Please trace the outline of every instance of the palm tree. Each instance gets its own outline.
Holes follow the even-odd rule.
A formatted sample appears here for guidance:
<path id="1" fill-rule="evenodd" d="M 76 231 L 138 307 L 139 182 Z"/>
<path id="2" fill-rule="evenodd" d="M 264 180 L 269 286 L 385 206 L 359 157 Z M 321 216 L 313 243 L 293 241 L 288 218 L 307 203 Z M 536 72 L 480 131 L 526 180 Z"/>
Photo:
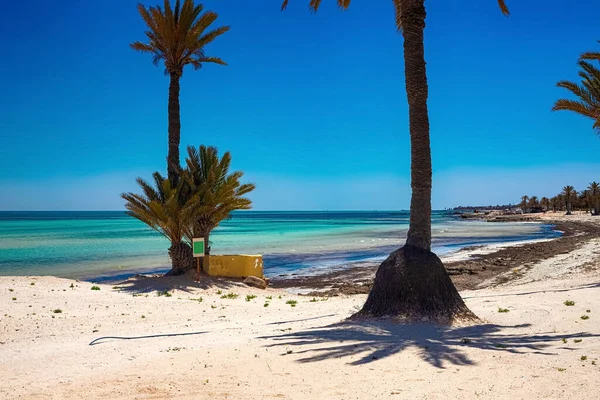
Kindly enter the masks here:
<path id="1" fill-rule="evenodd" d="M 165 178 L 156 171 L 153 175 L 154 181 L 154 187 L 149 183 L 141 178 L 137 178 L 137 182 L 143 191 L 142 195 L 131 193 L 122 193 L 122 198 L 126 200 L 125 206 L 129 215 L 140 220 L 170 240 L 169 254 L 172 264 L 172 270 L 167 274 L 178 275 L 193 265 L 190 225 L 190 209 L 186 197 L 183 193 L 181 183 L 173 187 L 171 180 Z"/>
<path id="2" fill-rule="evenodd" d="M 547 211 L 550 209 L 550 200 L 546 197 L 542 197 L 540 201 L 540 205 L 545 213 Z"/>
<path id="3" fill-rule="evenodd" d="M 564 99 L 557 100 L 552 110 L 555 111 L 565 110 L 575 112 L 593 120 L 593 127 L 600 136 L 600 70 L 595 67 L 584 59 L 580 59 L 578 63 L 581 69 L 579 73 L 581 80 L 580 84 L 568 81 L 559 81 L 556 86 L 567 89 L 576 96 L 576 100 Z M 593 53 L 586 53 L 589 59 Z"/>
<path id="4" fill-rule="evenodd" d="M 588 186 L 588 190 L 590 194 L 591 198 L 591 201 L 593 209 L 593 215 L 599 215 L 600 210 L 599 209 L 600 184 L 599 183 L 594 181 Z"/>
<path id="5" fill-rule="evenodd" d="M 409 111 L 409 123 L 411 147 L 411 181 L 412 195 L 410 207 L 410 217 L 406 245 L 391 254 L 378 269 L 373 287 L 359 315 L 376 317 L 391 316 L 408 320 L 428 320 L 434 322 L 447 323 L 459 317 L 476 318 L 466 306 L 449 277 L 441 261 L 431 250 L 431 202 L 432 170 L 427 100 L 428 90 L 424 49 L 424 32 L 426 15 L 425 0 L 393 0 L 397 28 L 404 36 L 404 56 L 405 82 Z M 310 8 L 316 12 L 322 0 L 310 0 Z M 338 5 L 344 9 L 350 6 L 351 0 L 338 0 Z M 508 10 L 503 0 L 497 0 L 502 12 L 508 16 Z M 289 0 L 284 0 L 282 6 L 284 10 Z"/>
<path id="6" fill-rule="evenodd" d="M 600 52 L 584 52 L 580 57 L 580 59 L 589 60 L 595 60 L 600 61 Z M 600 43 L 600 41 L 597 42 Z"/>
<path id="7" fill-rule="evenodd" d="M 164 0 L 164 9 L 159 6 L 149 7 L 139 4 L 137 9 L 149 29 L 145 32 L 148 39 L 148 44 L 137 41 L 131 44 L 132 49 L 153 55 L 153 62 L 156 66 L 163 60 L 165 68 L 165 74 L 170 76 L 168 108 L 168 148 L 167 167 L 169 179 L 177 180 L 177 173 L 180 163 L 179 153 L 180 137 L 180 106 L 179 102 L 180 82 L 185 65 L 190 65 L 197 69 L 201 68 L 204 63 L 214 63 L 222 65 L 227 65 L 224 61 L 216 57 L 210 57 L 205 55 L 204 47 L 216 38 L 229 30 L 230 26 L 222 26 L 207 32 L 211 24 L 217 19 L 218 15 L 210 10 L 202 14 L 203 6 L 199 4 L 195 4 L 193 0 L 176 1 L 174 9 L 168 0 Z"/>
<path id="8" fill-rule="evenodd" d="M 251 201 L 243 196 L 256 189 L 254 184 L 241 184 L 240 180 L 244 173 L 240 171 L 230 172 L 231 155 L 226 151 L 220 159 L 217 148 L 202 146 L 198 148 L 191 146 L 187 147 L 188 157 L 186 161 L 186 169 L 181 173 L 193 196 L 190 200 L 191 211 L 193 216 L 193 237 L 203 237 L 205 241 L 205 255 L 210 255 L 210 233 L 225 219 L 229 218 L 232 212 L 236 210 L 246 210 L 251 208 Z"/>
<path id="9" fill-rule="evenodd" d="M 571 215 L 572 207 L 572 203 L 573 197 L 575 190 L 573 186 L 568 185 L 563 188 L 562 196 L 563 195 L 566 208 L 566 213 L 567 215 Z"/>
<path id="10" fill-rule="evenodd" d="M 529 203 L 529 196 L 525 195 L 523 197 L 522 195 L 520 206 L 523 213 L 525 213 L 528 205 Z"/>
<path id="11" fill-rule="evenodd" d="M 536 196 L 532 196 L 529 201 L 529 206 L 532 211 L 538 207 L 539 205 L 538 197 Z"/>

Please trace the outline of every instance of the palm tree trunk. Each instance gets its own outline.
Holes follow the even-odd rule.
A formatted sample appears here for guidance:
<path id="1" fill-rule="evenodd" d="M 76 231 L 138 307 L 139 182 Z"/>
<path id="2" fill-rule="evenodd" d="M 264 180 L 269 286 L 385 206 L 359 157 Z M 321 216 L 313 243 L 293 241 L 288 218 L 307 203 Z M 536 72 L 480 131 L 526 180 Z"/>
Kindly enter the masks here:
<path id="1" fill-rule="evenodd" d="M 180 82 L 181 74 L 174 72 L 170 74 L 170 80 L 168 106 L 168 150 L 167 165 L 168 177 L 172 182 L 176 182 L 178 178 L 178 169 L 180 166 L 180 156 L 179 152 L 181 124 L 180 121 L 180 104 L 179 100 L 180 88 Z"/>
<path id="2" fill-rule="evenodd" d="M 165 275 L 180 275 L 184 273 L 187 269 L 193 268 L 194 264 L 193 253 L 192 248 L 187 244 L 183 242 L 172 244 L 169 250 L 169 255 L 171 259 L 172 267 L 170 271 Z"/>
<path id="3" fill-rule="evenodd" d="M 431 250 L 431 197 L 432 171 L 427 102 L 428 90 L 424 54 L 425 0 L 403 0 L 401 4 L 402 33 L 404 38 L 405 81 L 409 107 L 409 112 L 411 147 L 411 179 L 412 193 L 409 228 L 406 245 L 393 253 L 378 267 L 373 287 L 363 307 L 355 317 L 392 317 L 405 321 L 424 321 L 448 324 L 459 318 L 470 319 L 477 318 L 466 306 L 452 282 L 440 259 Z"/>
<path id="4" fill-rule="evenodd" d="M 409 121 L 411 145 L 411 182 L 412 194 L 410 208 L 410 221 L 406 244 L 425 250 L 431 250 L 431 202 L 432 170 L 427 99 L 428 99 L 428 90 L 426 70 L 426 63 L 424 57 L 424 43 L 425 11 L 424 0 L 409 0 L 402 3 L 402 17 L 404 44 L 405 81 L 409 110 Z"/>

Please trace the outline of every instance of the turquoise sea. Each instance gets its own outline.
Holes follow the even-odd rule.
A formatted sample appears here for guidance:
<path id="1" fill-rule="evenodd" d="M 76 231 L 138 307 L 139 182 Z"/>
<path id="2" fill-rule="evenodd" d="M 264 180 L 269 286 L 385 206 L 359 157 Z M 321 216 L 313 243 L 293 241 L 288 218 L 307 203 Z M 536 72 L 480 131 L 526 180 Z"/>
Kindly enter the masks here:
<path id="1" fill-rule="evenodd" d="M 139 273 L 168 271 L 170 263 L 167 253 L 168 241 L 142 223 L 122 212 L 0 212 L 0 275 L 49 275 L 93 280 L 119 278 Z M 408 226 L 408 211 L 389 212 L 267 212 L 250 211 L 235 213 L 231 219 L 224 221 L 211 237 L 213 254 L 264 254 L 265 274 L 272 277 L 285 274 L 314 273 L 334 268 L 342 268 L 354 262 L 383 260 L 390 251 L 403 244 Z M 550 226 L 533 223 L 491 223 L 461 220 L 450 212 L 438 211 L 433 214 L 433 250 L 439 254 L 444 254 L 466 246 L 554 237 L 561 235 Z"/>

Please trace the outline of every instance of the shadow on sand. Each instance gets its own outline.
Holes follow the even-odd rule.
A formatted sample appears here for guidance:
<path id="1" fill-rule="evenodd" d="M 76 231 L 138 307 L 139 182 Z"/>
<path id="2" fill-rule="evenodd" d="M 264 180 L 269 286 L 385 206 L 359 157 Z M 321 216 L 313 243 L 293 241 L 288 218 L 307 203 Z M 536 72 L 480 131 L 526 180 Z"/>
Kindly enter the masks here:
<path id="1" fill-rule="evenodd" d="M 221 278 L 213 277 L 203 274 L 200 277 L 200 282 L 195 282 L 195 271 L 189 271 L 188 273 L 178 276 L 170 276 L 156 275 L 152 276 L 142 275 L 135 276 L 120 282 L 113 283 L 113 289 L 121 292 L 137 294 L 166 291 L 174 290 L 174 289 L 189 293 L 196 289 L 204 290 L 211 289 L 216 289 L 227 290 L 234 287 L 245 287 L 241 278 Z"/>
<path id="2" fill-rule="evenodd" d="M 360 365 L 391 356 L 409 348 L 415 348 L 425 361 L 438 368 L 445 368 L 446 364 L 467 366 L 476 364 L 464 351 L 469 348 L 499 352 L 522 353 L 533 353 L 545 355 L 553 355 L 552 349 L 567 348 L 562 339 L 584 338 L 600 336 L 588 333 L 566 334 L 547 333 L 525 334 L 521 331 L 531 325 L 502 326 L 490 324 L 462 327 L 446 327 L 423 324 L 400 324 L 388 321 L 364 321 L 346 321 L 323 327 L 291 333 L 260 337 L 277 342 L 266 347 L 285 347 L 297 355 L 303 355 L 297 362 L 306 363 L 345 357 L 352 358 L 349 365 Z"/>

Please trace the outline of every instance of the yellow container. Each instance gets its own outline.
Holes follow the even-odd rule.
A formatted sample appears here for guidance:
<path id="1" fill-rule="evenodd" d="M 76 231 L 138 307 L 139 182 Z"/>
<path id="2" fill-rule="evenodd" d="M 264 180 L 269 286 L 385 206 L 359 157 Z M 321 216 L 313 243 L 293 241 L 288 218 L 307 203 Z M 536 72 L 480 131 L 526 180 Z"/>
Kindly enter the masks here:
<path id="1" fill-rule="evenodd" d="M 207 257 L 205 255 L 203 262 L 203 271 L 207 274 L 211 276 L 242 277 L 254 276 L 263 279 L 263 260 L 261 255 L 211 255 Z"/>

